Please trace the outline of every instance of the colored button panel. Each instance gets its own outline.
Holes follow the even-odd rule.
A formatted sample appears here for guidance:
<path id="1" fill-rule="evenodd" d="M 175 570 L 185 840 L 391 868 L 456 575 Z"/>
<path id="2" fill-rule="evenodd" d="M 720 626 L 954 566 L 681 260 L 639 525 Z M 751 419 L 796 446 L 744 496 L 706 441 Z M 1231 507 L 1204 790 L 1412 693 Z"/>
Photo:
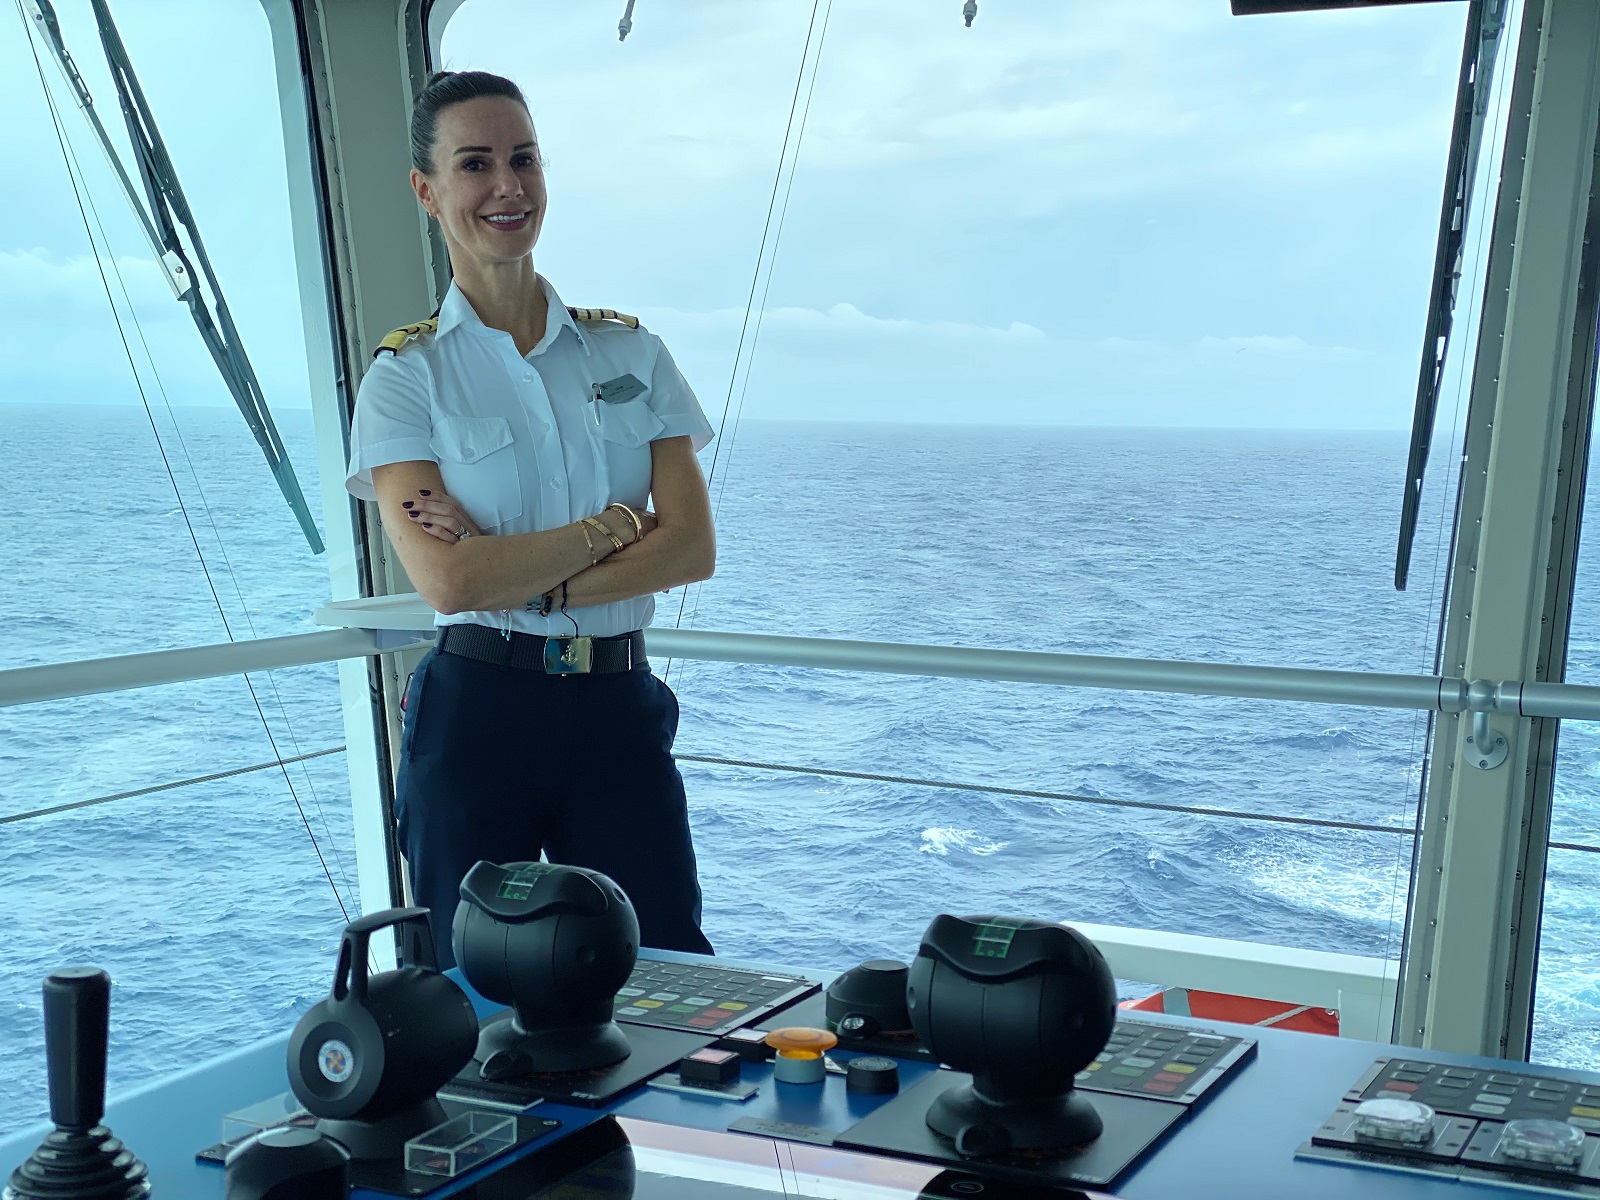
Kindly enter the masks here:
<path id="1" fill-rule="evenodd" d="M 1571 1108 L 1571 1114 L 1576 1117 L 1592 1119 L 1596 1118 L 1600 1118 L 1600 1107 L 1595 1107 L 1580 1105 Z"/>
<path id="2" fill-rule="evenodd" d="M 1172 1083 L 1184 1083 L 1188 1081 L 1185 1075 L 1174 1072 L 1164 1070 L 1157 1073 L 1153 1078 L 1158 1081 Z"/>
<path id="3" fill-rule="evenodd" d="M 1418 1087 L 1418 1083 L 1399 1080 L 1394 1080 L 1385 1085 L 1385 1090 L 1393 1092 L 1408 1093 L 1416 1091 Z"/>
<path id="4" fill-rule="evenodd" d="M 1156 1060 L 1142 1057 L 1132 1056 L 1128 1056 L 1123 1060 L 1125 1065 L 1132 1067 L 1138 1067 L 1143 1069 L 1147 1069 L 1156 1065 Z"/>
<path id="5" fill-rule="evenodd" d="M 1195 1066 L 1176 1063 L 1166 1063 L 1163 1069 L 1169 1072 L 1173 1072 L 1185 1075 L 1192 1074 L 1195 1070 Z"/>
<path id="6" fill-rule="evenodd" d="M 1171 1093 L 1176 1090 L 1176 1085 L 1169 1083 L 1152 1080 L 1143 1085 L 1145 1091 L 1161 1093 Z"/>
<path id="7" fill-rule="evenodd" d="M 653 1009 L 662 1007 L 662 1001 L 651 999 L 636 1001 L 636 1006 L 643 1009 Z"/>
<path id="8" fill-rule="evenodd" d="M 680 994 L 667 992 L 657 992 L 651 994 L 649 998 L 656 1001 L 667 1002 L 677 1001 L 681 998 Z"/>
<path id="9" fill-rule="evenodd" d="M 741 1011 L 749 1007 L 744 1003 L 733 1001 L 725 1001 L 716 1006 L 720 1009 L 732 1012 Z"/>
<path id="10" fill-rule="evenodd" d="M 631 1016 L 645 1015 L 649 1010 L 637 1007 L 625 1007 L 618 1010 L 618 1015 Z"/>
<path id="11" fill-rule="evenodd" d="M 1138 1077 L 1143 1075 L 1145 1071 L 1139 1068 L 1119 1067 L 1111 1068 L 1111 1073 L 1116 1075 L 1128 1077 Z"/>

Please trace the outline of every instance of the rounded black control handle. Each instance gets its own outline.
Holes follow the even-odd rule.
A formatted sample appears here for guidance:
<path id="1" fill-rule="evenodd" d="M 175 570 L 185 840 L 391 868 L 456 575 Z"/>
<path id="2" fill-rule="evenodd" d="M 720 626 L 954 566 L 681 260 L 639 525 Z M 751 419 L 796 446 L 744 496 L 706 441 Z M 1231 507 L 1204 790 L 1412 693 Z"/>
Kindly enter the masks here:
<path id="1" fill-rule="evenodd" d="M 104 1113 L 111 977 L 103 970 L 91 967 L 64 968 L 47 975 L 43 990 L 50 1116 L 59 1128 L 82 1133 L 98 1125 Z"/>

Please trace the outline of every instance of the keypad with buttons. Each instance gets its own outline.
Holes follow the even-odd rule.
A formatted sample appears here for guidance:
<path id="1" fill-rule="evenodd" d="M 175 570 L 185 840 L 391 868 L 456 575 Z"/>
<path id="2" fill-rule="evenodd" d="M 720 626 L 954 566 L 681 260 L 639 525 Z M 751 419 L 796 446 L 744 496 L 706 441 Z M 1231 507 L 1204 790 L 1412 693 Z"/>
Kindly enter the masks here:
<path id="1" fill-rule="evenodd" d="M 1176 1027 L 1119 1020 L 1104 1050 L 1074 1080 L 1077 1087 L 1087 1091 L 1116 1092 L 1186 1104 L 1194 1103 L 1229 1072 L 1255 1054 L 1255 1041 Z"/>
<path id="2" fill-rule="evenodd" d="M 1564 1121 L 1587 1132 L 1600 1132 L 1600 1078 L 1586 1077 L 1576 1072 L 1563 1072 L 1555 1077 L 1519 1073 L 1503 1068 L 1495 1071 L 1385 1058 L 1376 1062 L 1345 1098 L 1354 1101 L 1376 1098 L 1410 1099 L 1427 1104 L 1438 1113 L 1503 1121 L 1539 1118 Z"/>
<path id="3" fill-rule="evenodd" d="M 636 963 L 627 986 L 619 990 L 614 1002 L 614 1017 L 622 1022 L 718 1035 L 761 1018 L 819 989 L 818 983 L 795 976 L 765 974 L 736 968 L 641 961 Z"/>

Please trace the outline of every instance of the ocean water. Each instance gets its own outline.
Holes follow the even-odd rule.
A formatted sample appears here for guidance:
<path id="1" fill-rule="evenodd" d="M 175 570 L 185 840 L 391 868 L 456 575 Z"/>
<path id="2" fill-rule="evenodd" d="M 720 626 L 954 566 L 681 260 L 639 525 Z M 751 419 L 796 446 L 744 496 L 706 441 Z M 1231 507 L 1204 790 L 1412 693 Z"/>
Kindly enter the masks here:
<path id="1" fill-rule="evenodd" d="M 723 953 L 841 968 L 868 956 L 910 956 L 929 917 L 944 910 L 1039 915 L 1393 956 L 1400 950 L 1425 718 L 1405 712 L 658 660 L 683 705 L 679 742 L 700 859 L 707 931 Z M 709 585 L 663 598 L 656 623 L 833 637 L 1412 672 L 1431 668 L 1443 486 L 1432 487 L 1409 592 L 1390 586 L 1405 444 L 1403 435 L 744 423 L 717 465 L 719 572 Z M 337 936 L 355 895 L 344 754 L 331 752 L 286 767 L 246 772 L 0 826 L 0 902 L 9 935 L 0 985 L 0 1133 L 39 1118 L 45 1099 L 37 983 L 53 966 L 94 961 L 114 975 L 111 1087 L 125 1088 L 285 1028 L 329 987 Z M 0 666 L 310 630 L 309 613 L 328 596 L 326 564 L 308 552 L 235 412 L 216 409 L 159 411 L 154 425 L 139 408 L 0 404 L 0 487 L 26 519 L 0 586 Z M 8 816 L 341 747 L 344 739 L 334 667 L 325 665 L 0 710 L 0 823 Z M 1553 851 L 1547 892 L 1535 1058 L 1600 1067 L 1596 854 Z M 1562 730 L 1555 838 L 1600 845 L 1600 733 L 1579 724 Z M 1569 678 L 1600 682 L 1600 568 L 1582 558 Z M 1093 804 L 1099 798 L 1370 823 L 1384 832 L 1356 832 Z M 316 491 L 309 418 L 287 412 L 282 431 L 311 494 Z M 808 773 L 808 768 L 1059 794 L 1049 799 Z M 779 765 L 783 770 L 693 762 L 707 757 Z"/>

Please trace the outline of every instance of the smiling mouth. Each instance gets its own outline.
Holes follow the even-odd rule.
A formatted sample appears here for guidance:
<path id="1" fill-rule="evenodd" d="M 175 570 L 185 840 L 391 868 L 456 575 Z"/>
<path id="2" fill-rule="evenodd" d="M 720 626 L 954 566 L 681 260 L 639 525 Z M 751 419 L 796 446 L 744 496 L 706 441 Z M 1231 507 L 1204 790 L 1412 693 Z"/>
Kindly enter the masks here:
<path id="1" fill-rule="evenodd" d="M 486 215 L 482 219 L 495 228 L 505 230 L 518 230 L 524 227 L 531 218 L 531 211 L 513 214 L 496 214 Z"/>

